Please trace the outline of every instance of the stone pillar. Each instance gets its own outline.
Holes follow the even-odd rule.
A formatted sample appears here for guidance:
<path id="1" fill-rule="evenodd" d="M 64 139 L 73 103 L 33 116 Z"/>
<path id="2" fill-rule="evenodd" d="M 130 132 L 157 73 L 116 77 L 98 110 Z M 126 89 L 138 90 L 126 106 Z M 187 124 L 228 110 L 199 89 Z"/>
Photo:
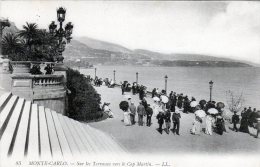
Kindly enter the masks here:
<path id="1" fill-rule="evenodd" d="M 10 72 L 9 68 L 10 60 L 8 59 L 6 59 L 0 56 L 0 73 L 9 74 Z"/>

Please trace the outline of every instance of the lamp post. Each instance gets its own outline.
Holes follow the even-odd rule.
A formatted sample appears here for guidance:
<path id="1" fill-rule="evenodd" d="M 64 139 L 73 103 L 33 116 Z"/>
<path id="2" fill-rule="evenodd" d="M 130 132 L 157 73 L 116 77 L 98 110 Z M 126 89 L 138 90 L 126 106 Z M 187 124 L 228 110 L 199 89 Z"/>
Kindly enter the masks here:
<path id="1" fill-rule="evenodd" d="M 115 75 L 116 71 L 114 70 L 113 72 L 114 76 L 113 74 L 114 78 L 114 84 L 115 82 Z"/>
<path id="2" fill-rule="evenodd" d="M 165 78 L 165 93 L 167 96 L 167 82 L 168 76 L 166 74 L 164 78 Z"/>
<path id="3" fill-rule="evenodd" d="M 210 93 L 210 101 L 212 101 L 212 90 L 214 81 L 213 83 L 212 79 L 209 83 Z"/>
<path id="4" fill-rule="evenodd" d="M 0 19 L 0 57 L 2 54 L 2 39 L 3 29 L 6 27 L 10 27 L 10 21 L 9 23 L 8 19 Z"/>
<path id="5" fill-rule="evenodd" d="M 51 34 L 57 38 L 57 43 L 58 55 L 56 59 L 57 62 L 59 63 L 63 63 L 64 56 L 63 58 L 62 53 L 65 49 L 65 45 L 70 42 L 72 38 L 71 36 L 73 28 L 73 26 L 71 22 L 68 22 L 65 26 L 63 30 L 63 22 L 65 21 L 66 9 L 62 7 L 59 7 L 57 10 L 57 19 L 59 23 L 59 28 L 57 31 L 57 26 L 53 20 L 49 26 L 49 30 L 50 34 Z"/>
<path id="6" fill-rule="evenodd" d="M 138 74 L 140 73 L 136 72 L 136 84 L 138 84 Z"/>
<path id="7" fill-rule="evenodd" d="M 95 76 L 94 80 L 96 77 L 96 71 L 97 69 L 95 67 Z"/>

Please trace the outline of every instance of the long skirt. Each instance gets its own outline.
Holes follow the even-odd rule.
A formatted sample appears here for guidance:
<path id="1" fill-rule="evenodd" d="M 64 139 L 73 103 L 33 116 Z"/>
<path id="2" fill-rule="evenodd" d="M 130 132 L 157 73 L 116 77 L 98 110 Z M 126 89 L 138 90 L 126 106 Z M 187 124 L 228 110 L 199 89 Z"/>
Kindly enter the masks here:
<path id="1" fill-rule="evenodd" d="M 124 122 L 125 126 L 127 126 L 131 125 L 130 116 L 129 112 L 124 112 Z"/>
<path id="2" fill-rule="evenodd" d="M 246 133 L 249 133 L 248 124 L 247 118 L 243 117 L 242 117 L 239 131 Z"/>
<path id="3" fill-rule="evenodd" d="M 204 125 L 206 125 L 205 129 L 205 133 L 209 135 L 212 135 L 212 130 L 213 132 L 212 127 L 212 117 L 208 117 L 208 115 L 205 120 L 206 124 Z"/>
<path id="4" fill-rule="evenodd" d="M 199 121 L 195 120 L 194 119 L 193 125 L 191 129 L 191 133 L 196 135 L 199 134 L 200 134 L 201 130 L 201 123 Z"/>

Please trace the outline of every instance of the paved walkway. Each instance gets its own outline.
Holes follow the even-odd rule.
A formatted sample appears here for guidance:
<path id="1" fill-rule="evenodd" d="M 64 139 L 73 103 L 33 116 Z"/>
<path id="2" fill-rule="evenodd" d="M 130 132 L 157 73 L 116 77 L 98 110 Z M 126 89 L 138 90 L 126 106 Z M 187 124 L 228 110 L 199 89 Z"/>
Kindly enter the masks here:
<path id="1" fill-rule="evenodd" d="M 238 132 L 234 132 L 230 130 L 228 133 L 224 133 L 224 135 L 213 134 L 213 136 L 210 136 L 203 133 L 199 136 L 194 136 L 189 133 L 192 123 L 194 116 L 193 114 L 182 114 L 180 129 L 180 136 L 175 135 L 172 133 L 168 134 L 164 133 L 162 135 L 156 130 L 158 126 L 157 121 L 153 115 L 152 123 L 153 121 L 152 127 L 140 126 L 136 125 L 130 126 L 125 126 L 121 121 L 123 117 L 123 112 L 119 108 L 119 103 L 123 100 L 125 100 L 121 94 L 121 90 L 118 88 L 108 88 L 104 86 L 99 87 L 95 87 L 99 94 L 100 93 L 102 98 L 102 102 L 107 102 L 111 103 L 110 107 L 114 114 L 115 118 L 104 120 L 105 121 L 91 123 L 92 126 L 97 128 L 110 134 L 116 138 L 123 146 L 133 153 L 175 153 L 184 152 L 193 153 L 200 152 L 228 153 L 226 152 L 238 153 L 243 152 L 260 153 L 260 138 L 257 139 L 250 135 Z M 137 106 L 139 100 L 137 95 L 131 95 L 133 100 Z M 148 103 L 152 104 L 152 98 L 147 98 Z"/>

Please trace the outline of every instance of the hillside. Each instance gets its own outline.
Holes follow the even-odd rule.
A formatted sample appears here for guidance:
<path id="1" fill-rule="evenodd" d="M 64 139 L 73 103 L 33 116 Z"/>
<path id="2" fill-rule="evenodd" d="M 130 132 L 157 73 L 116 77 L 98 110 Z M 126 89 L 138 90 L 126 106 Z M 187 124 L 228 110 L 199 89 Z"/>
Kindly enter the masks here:
<path id="1" fill-rule="evenodd" d="M 106 42 L 100 41 L 85 37 L 80 38 L 75 38 L 78 40 L 72 40 L 71 44 L 68 45 L 64 53 L 66 60 L 74 61 L 76 59 L 80 59 L 83 61 L 87 61 L 93 64 L 121 65 L 134 65 L 171 66 L 194 66 L 217 67 L 249 67 L 249 64 L 234 60 L 226 58 L 222 58 L 211 56 L 196 54 L 165 54 L 142 49 L 131 50 L 119 45 Z"/>
<path id="2" fill-rule="evenodd" d="M 67 44 L 65 51 L 62 53 L 65 58 L 65 62 L 71 62 L 68 64 L 75 64 L 75 62 L 79 60 L 85 64 L 96 64 L 119 65 L 127 65 L 166 66 L 198 66 L 221 67 L 237 67 L 260 66 L 257 64 L 225 58 L 216 57 L 212 56 L 196 54 L 181 54 L 179 53 L 167 54 L 141 49 L 131 50 L 123 46 L 116 44 L 99 40 L 94 39 L 87 37 L 73 37 L 72 43 Z M 7 33 L 15 33 L 19 31 L 19 30 L 12 21 L 11 26 L 4 29 L 3 34 L 4 35 Z"/>
<path id="3" fill-rule="evenodd" d="M 74 39 L 81 42 L 82 43 L 90 47 L 95 49 L 99 49 L 106 50 L 114 52 L 131 53 L 132 51 L 122 46 L 115 44 L 99 40 L 94 39 L 87 37 L 75 37 Z"/>

